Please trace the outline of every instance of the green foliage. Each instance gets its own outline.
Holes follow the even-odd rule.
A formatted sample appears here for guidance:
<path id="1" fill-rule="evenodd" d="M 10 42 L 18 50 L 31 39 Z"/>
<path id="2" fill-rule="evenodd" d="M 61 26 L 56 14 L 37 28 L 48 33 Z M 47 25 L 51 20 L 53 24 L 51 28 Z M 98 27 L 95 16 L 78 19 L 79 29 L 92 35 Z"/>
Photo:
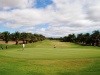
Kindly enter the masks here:
<path id="1" fill-rule="evenodd" d="M 100 46 L 100 31 L 96 30 L 95 32 L 94 30 L 92 34 L 88 33 L 83 33 L 85 34 L 81 33 L 76 35 L 78 36 L 76 36 L 73 34 L 69 34 L 69 35 L 59 39 L 63 42 L 72 42 L 84 45 L 96 46 Z"/>
<path id="2" fill-rule="evenodd" d="M 20 40 L 20 32 L 15 32 L 14 34 L 14 38 L 16 42 L 16 46 L 17 45 L 19 40 Z"/>
<path id="3" fill-rule="evenodd" d="M 17 32 L 11 34 L 7 31 L 6 31 L 2 33 L 0 33 L 0 41 L 3 40 L 6 42 L 4 43 L 8 43 L 9 39 L 11 41 L 16 41 L 16 45 L 20 44 L 19 43 L 19 41 L 23 41 L 23 43 L 28 44 L 26 43 L 31 43 L 45 40 L 45 36 L 44 36 L 40 34 L 35 34 L 23 32 L 21 33 L 17 31 Z"/>
<path id="4" fill-rule="evenodd" d="M 2 37 L 6 44 L 7 43 L 8 43 L 10 35 L 11 34 L 7 31 L 6 31 L 2 33 L 3 37 Z"/>

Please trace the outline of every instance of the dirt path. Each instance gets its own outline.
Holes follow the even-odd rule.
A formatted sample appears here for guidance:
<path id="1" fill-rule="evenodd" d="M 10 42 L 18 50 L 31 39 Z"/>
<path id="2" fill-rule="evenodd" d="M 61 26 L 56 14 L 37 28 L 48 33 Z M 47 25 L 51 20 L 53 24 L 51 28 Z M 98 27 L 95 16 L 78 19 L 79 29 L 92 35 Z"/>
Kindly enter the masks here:
<path id="1" fill-rule="evenodd" d="M 17 42 L 13 41 L 9 41 L 8 44 L 15 44 Z M 5 44 L 5 41 L 0 41 L 0 44 Z M 22 43 L 22 41 L 19 41 L 19 43 Z"/>

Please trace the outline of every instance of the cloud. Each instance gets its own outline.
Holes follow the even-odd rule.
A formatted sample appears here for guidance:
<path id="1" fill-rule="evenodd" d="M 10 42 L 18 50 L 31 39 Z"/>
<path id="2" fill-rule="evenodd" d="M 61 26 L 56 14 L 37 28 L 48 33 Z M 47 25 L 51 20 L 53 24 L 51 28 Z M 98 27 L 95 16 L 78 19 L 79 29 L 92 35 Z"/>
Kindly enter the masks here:
<path id="1" fill-rule="evenodd" d="M 33 30 L 36 28 L 32 27 L 23 27 L 18 31 L 23 32 L 28 32 L 31 33 L 29 32 L 33 33 Z"/>
<path id="2" fill-rule="evenodd" d="M 99 16 L 100 10 L 100 0 L 94 0 L 93 2 L 89 3 L 87 10 L 88 16 L 88 18 L 94 21 L 100 21 L 100 14 Z"/>
<path id="3" fill-rule="evenodd" d="M 33 6 L 35 0 L 9 0 L 9 2 L 6 0 L 0 0 L 0 7 L 6 8 L 9 7 L 9 8 L 12 7 L 24 8 Z"/>
<path id="4" fill-rule="evenodd" d="M 23 28 L 22 31 L 26 30 L 35 33 L 40 33 L 48 37 L 52 36 L 56 37 L 65 36 L 71 33 L 75 33 L 75 34 L 83 32 L 89 32 L 93 30 L 100 29 L 100 17 L 99 12 L 100 14 L 100 9 L 99 4 L 100 6 L 100 1 L 98 0 L 52 0 L 53 3 L 44 8 L 36 8 L 34 5 L 36 1 L 34 0 L 30 0 L 28 3 L 28 0 L 10 0 L 10 2 L 9 3 L 4 0 L 0 0 L 0 6 L 4 8 L 9 7 L 18 7 L 18 9 L 16 9 L 8 11 L 0 11 L 0 22 L 8 21 L 7 22 L 4 26 L 6 27 L 13 28 L 20 30 L 21 30 L 22 27 L 30 27 L 28 28 Z M 45 27 L 38 28 L 35 26 L 44 25 L 42 24 L 46 24 L 48 25 L 45 29 Z"/>

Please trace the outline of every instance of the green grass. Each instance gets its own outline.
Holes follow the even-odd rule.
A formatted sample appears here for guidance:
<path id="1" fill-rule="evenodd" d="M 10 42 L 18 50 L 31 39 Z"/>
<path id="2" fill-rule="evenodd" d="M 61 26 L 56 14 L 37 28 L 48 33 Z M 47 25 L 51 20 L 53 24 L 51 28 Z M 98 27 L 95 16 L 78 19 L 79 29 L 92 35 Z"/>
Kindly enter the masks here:
<path id="1" fill-rule="evenodd" d="M 0 75 L 100 75 L 100 48 L 98 47 L 84 46 L 78 45 L 71 43 L 67 43 L 61 42 L 54 40 L 55 41 L 48 40 L 44 40 L 46 41 L 43 41 L 31 44 L 27 44 L 24 51 L 23 49 L 22 51 L 21 45 L 9 45 L 9 47 L 8 49 L 0 50 Z M 56 44 L 57 48 L 53 48 L 53 45 Z M 5 47 L 5 45 L 1 45 L 4 47 Z"/>

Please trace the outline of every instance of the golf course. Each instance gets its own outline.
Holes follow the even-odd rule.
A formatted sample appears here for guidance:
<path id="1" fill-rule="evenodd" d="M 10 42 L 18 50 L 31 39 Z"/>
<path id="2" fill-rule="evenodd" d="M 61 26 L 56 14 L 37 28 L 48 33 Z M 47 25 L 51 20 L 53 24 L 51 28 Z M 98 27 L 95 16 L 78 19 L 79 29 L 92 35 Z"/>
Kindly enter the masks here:
<path id="1" fill-rule="evenodd" d="M 83 46 L 76 44 L 68 42 L 62 42 L 55 40 L 43 40 L 45 41 L 41 41 L 34 43 L 27 44 L 26 43 L 24 51 L 22 48 L 22 47 L 21 43 L 20 45 L 8 44 L 8 49 L 0 49 L 0 75 L 100 75 L 100 47 L 94 46 Z M 4 47 L 7 45 L 5 44 L 0 44 L 1 45 Z M 54 45 L 56 45 L 56 48 L 54 48 Z"/>

